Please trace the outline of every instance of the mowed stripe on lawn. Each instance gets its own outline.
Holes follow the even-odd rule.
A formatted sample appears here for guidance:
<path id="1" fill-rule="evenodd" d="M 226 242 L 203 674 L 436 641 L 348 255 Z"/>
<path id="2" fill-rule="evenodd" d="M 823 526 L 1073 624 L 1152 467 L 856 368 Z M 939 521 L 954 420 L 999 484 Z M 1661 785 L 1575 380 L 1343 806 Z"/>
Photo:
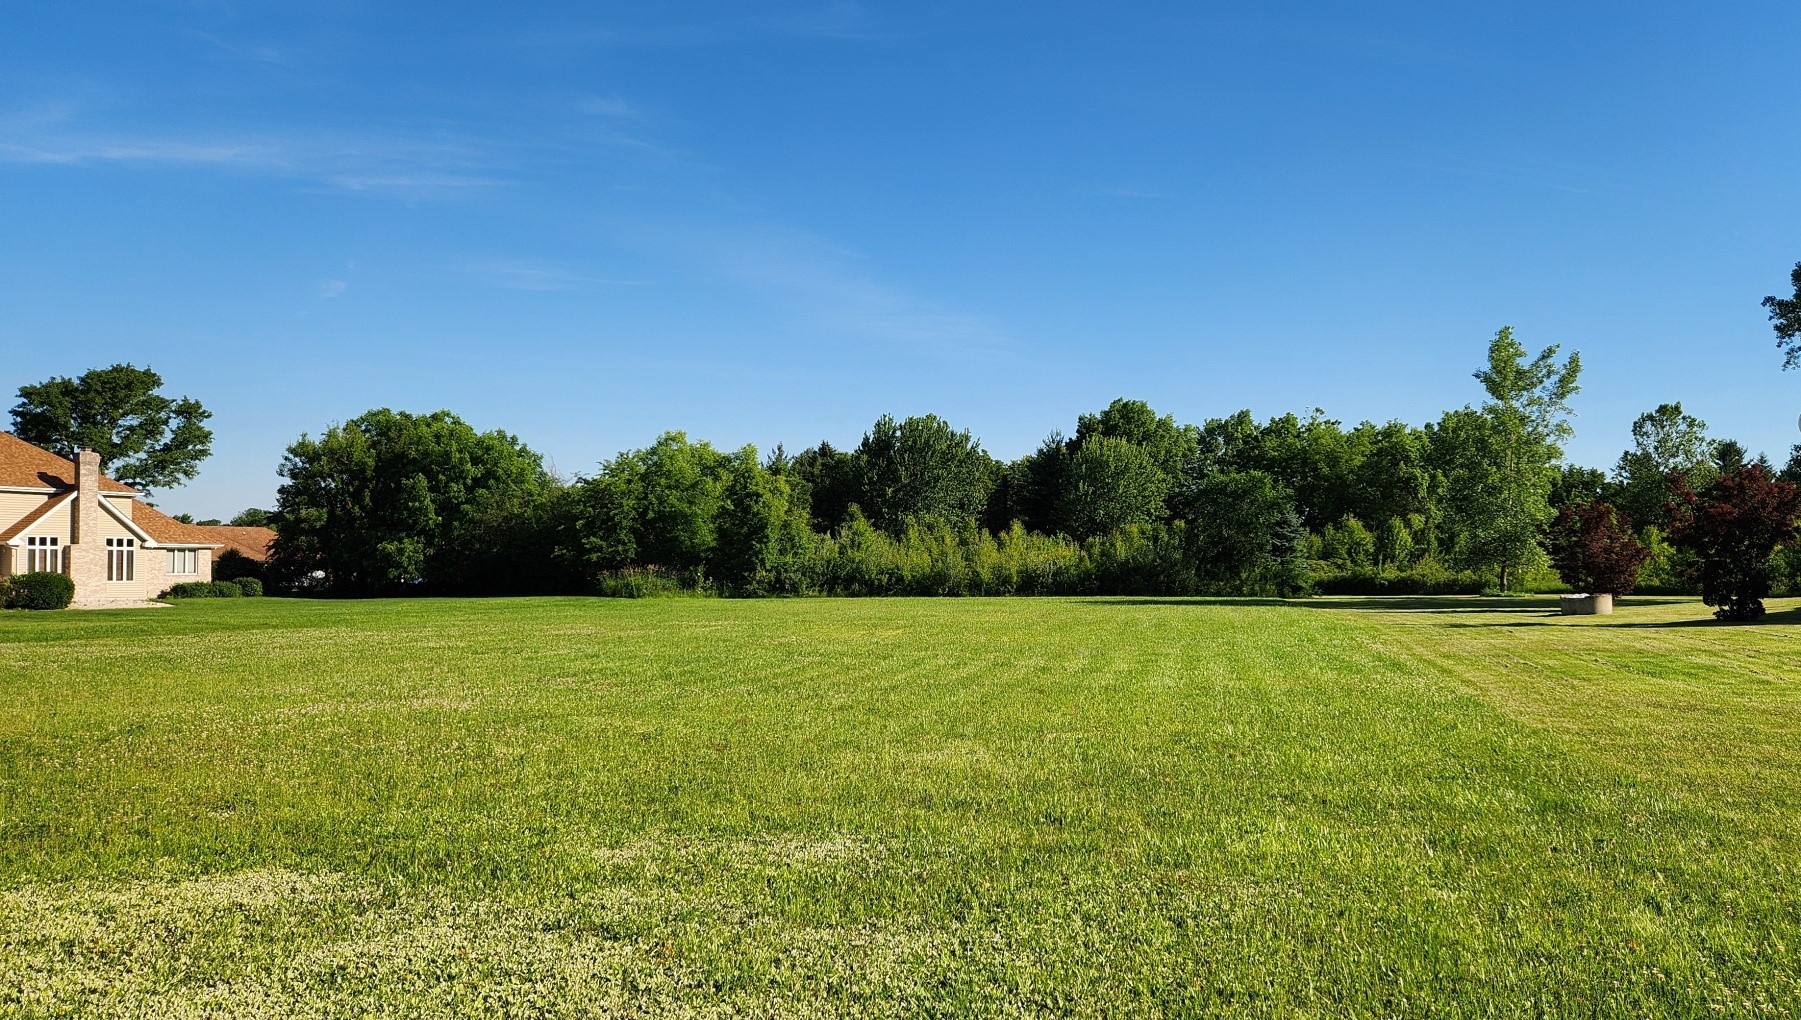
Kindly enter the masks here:
<path id="1" fill-rule="evenodd" d="M 1642 602 L 1602 622 L 1549 619 L 1549 602 L 1319 600 L 1294 606 L 1241 600 L 538 600 L 193 603 L 166 611 L 0 617 L 0 884 L 0 1009 L 104 1015 L 156 1009 L 247 1014 L 388 1008 L 427 1016 L 479 1009 L 800 1015 L 1682 1015 L 1778 1011 L 1801 997 L 1797 963 L 1796 703 L 1789 628 L 1635 627 L 1704 618 L 1696 602 Z"/>

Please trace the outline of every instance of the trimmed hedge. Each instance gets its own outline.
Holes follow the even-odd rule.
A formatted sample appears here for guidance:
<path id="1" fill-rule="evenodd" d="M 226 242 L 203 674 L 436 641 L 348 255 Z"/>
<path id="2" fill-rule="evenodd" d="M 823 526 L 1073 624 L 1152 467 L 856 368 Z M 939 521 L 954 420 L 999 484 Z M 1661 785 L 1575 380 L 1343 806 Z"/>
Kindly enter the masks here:
<path id="1" fill-rule="evenodd" d="M 4 591 L 4 607 L 9 608 L 37 610 L 55 610 L 67 608 L 73 601 L 75 590 L 73 580 L 62 573 L 48 572 L 29 572 L 12 576 Z"/>
<path id="2" fill-rule="evenodd" d="M 218 598 L 256 597 L 264 595 L 263 583 L 256 578 L 241 577 L 230 581 L 199 582 L 184 582 L 173 585 L 159 596 L 164 599 Z"/>

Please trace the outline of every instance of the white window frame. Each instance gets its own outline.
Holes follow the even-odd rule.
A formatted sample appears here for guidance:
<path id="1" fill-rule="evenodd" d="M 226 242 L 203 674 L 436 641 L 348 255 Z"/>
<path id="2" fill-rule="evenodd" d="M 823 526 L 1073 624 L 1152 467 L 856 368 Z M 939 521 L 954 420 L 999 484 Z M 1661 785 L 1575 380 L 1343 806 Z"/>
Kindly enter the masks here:
<path id="1" fill-rule="evenodd" d="M 112 582 L 129 582 L 135 580 L 135 558 L 136 538 L 105 538 L 105 544 L 107 555 L 107 581 Z"/>
<path id="2" fill-rule="evenodd" d="M 27 536 L 25 552 L 25 572 L 63 572 L 63 557 L 59 538 L 55 536 Z"/>
<path id="3" fill-rule="evenodd" d="M 168 549 L 166 559 L 167 573 L 172 576 L 181 576 L 198 575 L 199 571 L 198 549 Z"/>

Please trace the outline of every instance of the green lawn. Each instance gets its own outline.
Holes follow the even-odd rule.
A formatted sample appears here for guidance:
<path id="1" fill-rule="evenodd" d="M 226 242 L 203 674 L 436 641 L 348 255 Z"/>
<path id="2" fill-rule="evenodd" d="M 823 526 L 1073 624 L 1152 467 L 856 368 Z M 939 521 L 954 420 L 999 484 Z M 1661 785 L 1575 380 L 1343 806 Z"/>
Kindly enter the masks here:
<path id="1" fill-rule="evenodd" d="M 1632 599 L 1611 619 L 1560 620 L 1551 600 L 987 600 L 615 601 L 572 599 L 372 602 L 216 601 L 154 611 L 0 615 L 0 1015 L 41 1016 L 844 1016 L 1794 1016 L 1801 1004 L 1801 604 L 1779 601 L 1765 626 L 1714 627 L 1694 600 Z"/>

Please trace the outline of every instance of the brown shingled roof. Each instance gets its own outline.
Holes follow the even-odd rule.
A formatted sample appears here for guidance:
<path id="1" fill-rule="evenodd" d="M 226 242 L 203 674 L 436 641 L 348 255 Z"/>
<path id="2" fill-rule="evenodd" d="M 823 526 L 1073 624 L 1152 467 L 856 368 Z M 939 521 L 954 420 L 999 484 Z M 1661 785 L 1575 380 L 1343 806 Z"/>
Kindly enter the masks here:
<path id="1" fill-rule="evenodd" d="M 140 501 L 133 501 L 131 514 L 133 523 L 158 544 L 203 545 L 217 545 L 222 544 L 208 533 L 208 529 L 195 525 L 185 524 Z"/>
<path id="2" fill-rule="evenodd" d="M 0 486 L 17 487 L 65 489 L 74 487 L 76 478 L 75 466 L 72 461 L 20 439 L 10 433 L 0 432 Z M 103 475 L 100 488 L 104 491 L 131 493 L 136 491 Z"/>
<path id="3" fill-rule="evenodd" d="M 236 552 L 256 562 L 264 562 L 267 558 L 276 534 L 271 528 L 256 526 L 200 525 L 195 528 L 210 535 L 212 540 L 226 546 L 221 552 L 229 551 Z"/>

